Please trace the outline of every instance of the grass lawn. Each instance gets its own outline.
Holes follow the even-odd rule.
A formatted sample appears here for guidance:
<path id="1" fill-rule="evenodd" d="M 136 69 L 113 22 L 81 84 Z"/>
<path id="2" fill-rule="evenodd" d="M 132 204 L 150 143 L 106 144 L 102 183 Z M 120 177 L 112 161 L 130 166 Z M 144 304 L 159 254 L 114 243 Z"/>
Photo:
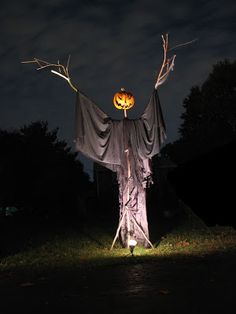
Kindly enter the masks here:
<path id="1" fill-rule="evenodd" d="M 206 227 L 204 223 L 189 210 L 186 219 L 170 232 L 153 242 L 154 249 L 145 249 L 141 247 L 136 247 L 134 251 L 134 258 L 129 254 L 129 250 L 125 248 L 121 248 L 118 241 L 113 250 L 110 250 L 114 235 L 116 226 L 112 227 L 101 223 L 89 223 L 77 228 L 73 227 L 59 228 L 55 231 L 41 230 L 38 236 L 44 235 L 43 241 L 35 241 L 34 237 L 28 239 L 27 245 L 17 253 L 6 255 L 0 259 L 0 272 L 23 270 L 41 271 L 49 269 L 95 267 L 101 265 L 106 265 L 148 262 L 158 258 L 164 258 L 173 259 L 179 256 L 199 257 L 211 254 L 220 254 L 235 251 L 236 245 L 236 230 L 227 226 Z M 155 235 L 155 227 L 152 225 L 150 229 L 154 231 L 150 233 Z"/>

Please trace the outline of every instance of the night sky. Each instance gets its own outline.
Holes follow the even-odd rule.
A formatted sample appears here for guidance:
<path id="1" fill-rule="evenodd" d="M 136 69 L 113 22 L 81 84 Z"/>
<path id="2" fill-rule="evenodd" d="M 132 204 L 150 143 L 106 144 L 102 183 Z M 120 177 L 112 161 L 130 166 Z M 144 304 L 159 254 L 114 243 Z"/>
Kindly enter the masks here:
<path id="1" fill-rule="evenodd" d="M 17 1 L 1 0 L 0 9 L 0 69 L 1 73 L 0 88 L 1 97 L 0 114 L 0 128 L 13 129 L 37 120 L 48 120 L 50 129 L 59 127 L 59 137 L 66 140 L 73 147 L 74 133 L 74 116 L 75 94 L 65 81 L 47 71 L 35 71 L 35 65 L 23 65 L 19 62 L 37 57 L 48 61 L 66 63 L 68 55 L 71 54 L 70 69 L 72 80 L 79 89 L 89 96 L 107 113 L 112 117 L 118 119 L 122 118 L 122 112 L 116 110 L 112 103 L 114 93 L 124 87 L 135 95 L 136 106 L 128 112 L 129 117 L 136 118 L 142 113 L 152 91 L 162 60 L 162 47 L 161 34 L 170 33 L 170 47 L 198 38 L 193 44 L 172 52 L 177 54 L 174 71 L 164 85 L 160 87 L 159 92 L 167 128 L 168 142 L 178 139 L 178 130 L 183 99 L 188 95 L 192 86 L 200 84 L 204 81 L 215 63 L 226 58 L 233 59 L 236 51 L 235 30 L 236 0 L 219 1 L 215 0 L 201 1 L 188 0 L 182 1 L 167 0 L 161 1 L 142 0 L 117 1 L 39 0 L 41 1 L 27 0 Z M 82 159 L 85 164 L 85 171 L 91 172 L 91 164 Z"/>

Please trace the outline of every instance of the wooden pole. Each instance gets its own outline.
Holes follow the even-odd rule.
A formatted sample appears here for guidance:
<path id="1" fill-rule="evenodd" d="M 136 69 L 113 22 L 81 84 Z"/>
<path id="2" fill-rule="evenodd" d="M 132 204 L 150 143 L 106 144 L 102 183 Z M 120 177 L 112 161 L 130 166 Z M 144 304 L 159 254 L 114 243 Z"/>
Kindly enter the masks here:
<path id="1" fill-rule="evenodd" d="M 119 234 L 120 229 L 124 219 L 126 216 L 127 222 L 127 244 L 126 244 L 128 249 L 129 248 L 130 232 L 130 218 L 129 211 L 128 207 L 126 207 L 120 220 L 119 226 L 118 226 L 116 234 L 111 247 L 110 249 L 112 250 L 115 243 Z M 129 156 L 129 150 L 128 147 L 125 151 L 126 155 L 127 165 L 127 197 L 126 204 L 130 203 L 129 202 L 130 195 L 128 194 L 130 193 L 129 186 L 129 180 L 131 176 L 131 170 Z M 124 117 L 127 118 L 127 112 L 125 108 L 124 111 Z"/>
<path id="2" fill-rule="evenodd" d="M 127 164 L 127 198 L 126 203 L 129 204 L 130 195 L 129 182 L 131 175 L 131 169 L 129 157 L 129 148 L 127 147 L 126 151 L 125 149 Z M 127 233 L 128 231 L 127 238 L 127 248 L 129 248 L 130 234 L 130 220 L 129 209 L 127 206 L 127 216 L 126 214 L 127 220 Z M 124 110 L 124 115 L 126 119 L 127 117 L 127 112 L 125 108 Z"/>
<path id="3" fill-rule="evenodd" d="M 129 204 L 130 195 L 129 182 L 131 174 L 130 164 L 129 155 L 129 149 L 126 150 L 127 166 L 127 179 L 128 177 L 127 183 L 128 187 L 127 185 L 127 202 L 125 202 Z M 130 220 L 129 209 L 127 206 L 127 230 L 128 234 L 127 239 L 127 248 L 129 248 L 130 234 Z"/>
<path id="4" fill-rule="evenodd" d="M 110 250 L 112 250 L 115 243 L 119 234 L 120 229 L 124 219 L 127 213 L 127 209 L 125 209 L 119 223 L 119 225 L 117 229 L 116 234 L 115 236 L 111 247 Z"/>
<path id="5" fill-rule="evenodd" d="M 133 220 L 133 221 L 138 228 L 140 230 L 144 237 L 150 245 L 152 248 L 153 250 L 154 248 L 152 244 L 145 234 L 141 227 L 140 227 L 132 213 L 131 213 Z"/>

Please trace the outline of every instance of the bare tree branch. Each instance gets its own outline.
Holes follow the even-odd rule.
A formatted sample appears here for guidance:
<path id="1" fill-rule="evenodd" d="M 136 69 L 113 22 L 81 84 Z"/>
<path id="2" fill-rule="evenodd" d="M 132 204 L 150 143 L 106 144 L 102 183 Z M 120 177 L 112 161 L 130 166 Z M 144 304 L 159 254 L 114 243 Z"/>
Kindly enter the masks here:
<path id="1" fill-rule="evenodd" d="M 69 73 L 69 71 L 70 55 L 68 58 L 66 68 L 62 63 L 61 65 L 59 59 L 57 63 L 50 63 L 44 60 L 43 60 L 36 58 L 32 59 L 34 60 L 24 61 L 20 62 L 24 64 L 29 64 L 33 63 L 37 64 L 38 68 L 37 66 L 36 70 L 42 70 L 46 68 L 52 68 L 51 71 L 51 73 L 55 74 L 61 77 L 66 80 L 73 90 L 77 92 L 78 91 L 76 87 L 72 84 Z"/>
<path id="2" fill-rule="evenodd" d="M 163 46 L 163 62 L 157 78 L 155 85 L 155 89 L 156 89 L 165 82 L 168 77 L 169 73 L 173 70 L 175 61 L 176 55 L 174 55 L 170 58 L 167 58 L 168 47 L 169 41 L 169 37 L 167 33 L 164 38 L 163 34 L 162 36 Z"/>
<path id="3" fill-rule="evenodd" d="M 181 44 L 179 44 L 169 49 L 168 51 L 170 51 L 181 47 L 189 45 L 199 40 L 197 39 L 199 38 L 196 38 L 192 40 Z"/>

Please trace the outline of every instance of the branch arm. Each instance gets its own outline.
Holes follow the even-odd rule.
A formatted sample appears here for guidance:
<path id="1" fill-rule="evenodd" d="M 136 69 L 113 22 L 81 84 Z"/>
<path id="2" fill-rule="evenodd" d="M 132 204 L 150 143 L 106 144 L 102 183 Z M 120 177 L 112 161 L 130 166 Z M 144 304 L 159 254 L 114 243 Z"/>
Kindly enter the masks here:
<path id="1" fill-rule="evenodd" d="M 163 34 L 162 36 L 163 46 L 163 60 L 162 65 L 157 78 L 155 85 L 155 89 L 156 89 L 165 82 L 171 70 L 173 70 L 174 66 L 174 62 L 176 57 L 176 55 L 174 55 L 169 59 L 167 59 L 167 54 L 169 42 L 169 37 L 167 33 L 164 38 Z"/>
<path id="2" fill-rule="evenodd" d="M 51 73 L 55 74 L 61 77 L 66 80 L 71 87 L 76 93 L 78 90 L 72 83 L 69 77 L 66 76 L 54 70 L 51 70 Z"/>
<path id="3" fill-rule="evenodd" d="M 53 70 L 51 70 L 51 73 L 55 74 L 61 77 L 66 80 L 72 89 L 76 92 L 79 90 L 72 84 L 69 73 L 69 70 L 70 56 L 68 57 L 66 68 L 62 63 L 61 65 L 58 59 L 58 63 L 50 63 L 46 61 L 36 58 L 32 59 L 34 60 L 24 61 L 20 63 L 27 64 L 36 63 L 38 66 L 39 67 L 35 70 L 41 70 L 47 68 L 57 68 L 58 70 L 59 71 Z"/>
<path id="4" fill-rule="evenodd" d="M 51 73 L 55 74 L 61 77 L 67 81 L 69 81 L 69 78 L 62 74 L 54 70 L 51 70 Z"/>

